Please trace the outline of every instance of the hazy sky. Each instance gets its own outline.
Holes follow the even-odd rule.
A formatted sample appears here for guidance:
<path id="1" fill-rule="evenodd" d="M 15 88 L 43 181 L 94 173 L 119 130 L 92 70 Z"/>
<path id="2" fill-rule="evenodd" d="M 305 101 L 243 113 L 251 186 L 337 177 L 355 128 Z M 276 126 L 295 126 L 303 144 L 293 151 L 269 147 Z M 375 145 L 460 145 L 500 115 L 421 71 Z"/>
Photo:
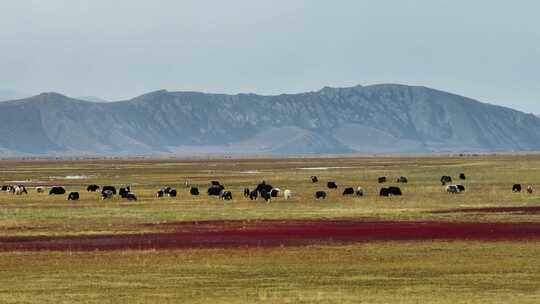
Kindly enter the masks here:
<path id="1" fill-rule="evenodd" d="M 484 101 L 513 107 L 528 112 L 540 112 L 540 1 L 436 0 L 352 1 L 282 0 L 173 1 L 99 0 L 0 0 L 0 89 L 9 89 L 32 94 L 45 91 L 57 91 L 72 96 L 94 95 L 113 100 L 128 98 L 150 91 L 160 89 L 232 93 L 249 92 L 268 94 L 317 90 L 324 86 L 350 86 L 359 84 L 392 83 L 423 85 L 453 92 Z"/>

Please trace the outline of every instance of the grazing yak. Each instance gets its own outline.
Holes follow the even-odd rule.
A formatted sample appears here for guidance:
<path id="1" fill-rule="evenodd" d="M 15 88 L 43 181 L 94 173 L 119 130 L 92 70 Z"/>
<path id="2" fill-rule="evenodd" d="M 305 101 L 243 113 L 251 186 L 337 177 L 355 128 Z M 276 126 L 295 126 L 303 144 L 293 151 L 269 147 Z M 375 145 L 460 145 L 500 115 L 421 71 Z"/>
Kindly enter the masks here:
<path id="1" fill-rule="evenodd" d="M 126 186 L 128 187 L 123 187 L 119 189 L 119 194 L 121 198 L 127 198 L 127 194 L 132 191 L 131 190 L 130 186 Z"/>
<path id="2" fill-rule="evenodd" d="M 164 191 L 161 189 L 156 192 L 156 197 L 160 198 L 164 196 Z"/>
<path id="3" fill-rule="evenodd" d="M 317 176 L 311 176 L 311 179 L 312 183 L 317 183 L 319 181 Z"/>
<path id="4" fill-rule="evenodd" d="M 207 192 L 209 196 L 220 196 L 221 193 L 224 189 L 225 188 L 221 185 L 212 185 L 212 186 L 208 188 Z"/>
<path id="5" fill-rule="evenodd" d="M 100 189 L 100 186 L 93 184 L 94 185 L 89 185 L 87 188 L 87 192 L 95 192 Z"/>
<path id="6" fill-rule="evenodd" d="M 104 190 L 101 192 L 102 196 L 102 200 L 111 199 L 113 198 L 114 194 L 115 193 L 111 190 Z"/>
<path id="7" fill-rule="evenodd" d="M 327 187 L 330 189 L 336 189 L 338 188 L 337 184 L 333 181 L 329 181 L 327 184 Z"/>
<path id="8" fill-rule="evenodd" d="M 43 193 L 45 192 L 45 188 L 41 186 L 37 186 L 39 187 L 36 187 L 36 192 L 39 193 Z"/>
<path id="9" fill-rule="evenodd" d="M 446 191 L 449 193 L 455 194 L 460 193 L 460 192 L 457 186 L 455 185 L 447 185 L 446 187 Z"/>
<path id="10" fill-rule="evenodd" d="M 190 194 L 195 196 L 199 195 L 199 189 L 196 187 L 191 187 L 190 190 Z"/>
<path id="11" fill-rule="evenodd" d="M 1 191 L 7 192 L 11 190 L 11 186 L 7 185 L 3 185 L 1 188 Z"/>
<path id="12" fill-rule="evenodd" d="M 446 188 L 446 190 L 448 193 L 455 194 L 461 193 L 465 191 L 465 187 L 462 185 L 448 185 Z"/>
<path id="13" fill-rule="evenodd" d="M 255 190 L 254 190 L 250 192 L 249 197 L 250 200 L 256 200 L 258 196 L 258 192 Z"/>
<path id="14" fill-rule="evenodd" d="M 272 196 L 271 197 L 271 193 L 264 190 L 264 189 L 260 192 L 260 196 L 267 202 L 269 202 L 270 201 Z"/>
<path id="15" fill-rule="evenodd" d="M 117 194 L 117 192 L 116 188 L 113 186 L 103 186 L 102 190 L 102 194 L 105 190 L 106 192 L 107 190 L 112 192 L 114 196 L 115 195 Z"/>
<path id="16" fill-rule="evenodd" d="M 223 190 L 220 195 L 220 198 L 224 200 L 231 200 L 233 199 L 232 194 L 232 192 L 230 191 L 225 191 Z"/>
<path id="17" fill-rule="evenodd" d="M 461 180 L 466 180 L 466 175 L 464 173 L 460 173 L 459 178 Z"/>
<path id="18" fill-rule="evenodd" d="M 386 183 L 387 179 L 386 177 L 382 176 L 383 177 L 378 177 L 378 183 Z"/>
<path id="19" fill-rule="evenodd" d="M 522 188 L 521 184 L 514 184 L 512 188 L 512 192 L 517 193 L 521 192 Z"/>
<path id="20" fill-rule="evenodd" d="M 283 191 L 283 196 L 285 200 L 289 200 L 292 196 L 292 194 L 291 190 L 287 189 Z"/>
<path id="21" fill-rule="evenodd" d="M 398 187 L 389 187 L 388 190 L 389 190 L 389 194 L 395 196 L 401 196 L 402 194 L 402 192 L 400 188 Z"/>
<path id="22" fill-rule="evenodd" d="M 131 192 L 127 193 L 127 194 L 125 198 L 129 201 L 137 201 L 137 198 L 135 194 L 136 193 Z"/>
<path id="23" fill-rule="evenodd" d="M 461 192 L 460 191 L 459 188 L 455 185 L 447 185 L 446 187 L 446 191 L 449 193 L 453 194 L 457 194 Z"/>
<path id="24" fill-rule="evenodd" d="M 381 188 L 379 195 L 384 197 L 393 196 L 401 196 L 402 194 L 402 192 L 400 188 L 398 187 L 390 187 L 386 188 Z"/>
<path id="25" fill-rule="evenodd" d="M 532 185 L 528 185 L 527 187 L 527 191 L 530 195 L 531 194 L 534 192 L 534 189 Z"/>
<path id="26" fill-rule="evenodd" d="M 397 179 L 397 183 L 408 183 L 408 181 L 407 177 L 403 176 L 401 176 Z"/>
<path id="27" fill-rule="evenodd" d="M 16 195 L 28 194 L 26 187 L 23 185 L 18 185 L 13 188 L 12 192 Z"/>
<path id="28" fill-rule="evenodd" d="M 318 200 L 319 199 L 325 199 L 327 195 L 325 191 L 317 191 L 315 194 L 315 198 Z"/>
<path id="29" fill-rule="evenodd" d="M 177 195 L 177 190 L 173 189 L 170 189 L 168 193 L 169 197 L 176 197 Z"/>
<path id="30" fill-rule="evenodd" d="M 452 180 L 451 176 L 442 176 L 440 180 L 440 181 L 443 186 L 447 184 L 447 183 L 451 183 L 452 181 Z"/>
<path id="31" fill-rule="evenodd" d="M 70 200 L 75 201 L 79 200 L 80 196 L 78 192 L 70 192 L 67 198 L 67 200 Z"/>
<path id="32" fill-rule="evenodd" d="M 272 194 L 263 189 L 260 194 L 263 199 L 268 203 L 272 198 Z"/>
<path id="33" fill-rule="evenodd" d="M 226 188 L 218 181 L 211 181 L 211 185 L 208 189 L 207 192 L 209 196 L 220 196 L 222 191 Z"/>
<path id="34" fill-rule="evenodd" d="M 350 187 L 346 188 L 345 188 L 342 195 L 353 195 L 355 193 L 354 188 Z"/>
<path id="35" fill-rule="evenodd" d="M 60 186 L 54 186 L 50 189 L 49 194 L 50 195 L 62 195 L 66 193 L 66 189 L 64 187 Z"/>
<path id="36" fill-rule="evenodd" d="M 272 192 L 271 191 L 274 187 L 272 185 L 268 184 L 267 185 L 265 181 L 263 181 L 259 184 L 258 184 L 255 190 L 260 194 L 261 194 L 261 196 L 263 191 L 268 193 Z"/>
<path id="37" fill-rule="evenodd" d="M 249 196 L 251 192 L 249 188 L 244 188 L 244 196 L 245 198 L 249 197 Z"/>
<path id="38" fill-rule="evenodd" d="M 273 190 L 272 188 L 270 192 L 269 192 L 271 197 L 278 197 L 280 195 L 281 191 L 279 188 L 273 188 Z"/>
<path id="39" fill-rule="evenodd" d="M 360 196 L 358 197 L 364 196 L 364 189 L 363 191 L 362 187 L 357 187 L 356 193 L 355 191 L 356 196 Z"/>

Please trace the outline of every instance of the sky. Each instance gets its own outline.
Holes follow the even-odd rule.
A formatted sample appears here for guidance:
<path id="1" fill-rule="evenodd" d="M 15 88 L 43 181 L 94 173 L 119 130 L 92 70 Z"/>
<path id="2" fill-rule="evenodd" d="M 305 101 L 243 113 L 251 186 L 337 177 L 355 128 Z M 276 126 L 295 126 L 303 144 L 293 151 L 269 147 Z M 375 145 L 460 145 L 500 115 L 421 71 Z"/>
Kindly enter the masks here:
<path id="1" fill-rule="evenodd" d="M 434 0 L 346 0 L 334 1 L 302 0 L 198 0 L 194 1 L 138 0 L 0 0 L 0 89 L 31 94 L 55 91 L 71 96 L 97 96 L 109 100 L 122 100 L 155 90 L 274 94 L 313 91 L 325 86 L 342 87 L 383 83 L 395 83 L 426 86 L 452 92 L 482 101 L 511 107 L 527 112 L 540 113 L 540 1 Z"/>

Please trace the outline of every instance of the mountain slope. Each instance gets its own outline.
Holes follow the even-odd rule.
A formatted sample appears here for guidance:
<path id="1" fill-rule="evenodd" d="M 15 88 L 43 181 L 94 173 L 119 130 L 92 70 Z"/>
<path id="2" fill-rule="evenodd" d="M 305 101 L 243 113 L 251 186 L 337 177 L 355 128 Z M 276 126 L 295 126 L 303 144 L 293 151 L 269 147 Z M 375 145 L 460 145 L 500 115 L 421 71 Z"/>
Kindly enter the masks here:
<path id="1" fill-rule="evenodd" d="M 400 153 L 478 151 L 525 151 L 540 150 L 540 119 L 536 116 L 497 106 L 486 104 L 467 98 L 429 88 L 387 84 L 362 87 L 340 88 L 327 88 L 314 92 L 268 96 L 249 94 L 234 95 L 157 91 L 125 101 L 105 103 L 96 103 L 72 99 L 56 93 L 46 93 L 25 99 L 0 103 L 0 153 L 9 154 L 152 154 L 163 153 L 186 154 L 211 153 L 276 153 L 283 154 L 306 153 Z"/>
<path id="2" fill-rule="evenodd" d="M 100 102 L 98 103 L 104 102 L 108 102 L 108 101 L 99 97 L 95 96 L 77 96 L 79 97 L 75 97 L 75 99 L 86 101 L 95 102 Z"/>

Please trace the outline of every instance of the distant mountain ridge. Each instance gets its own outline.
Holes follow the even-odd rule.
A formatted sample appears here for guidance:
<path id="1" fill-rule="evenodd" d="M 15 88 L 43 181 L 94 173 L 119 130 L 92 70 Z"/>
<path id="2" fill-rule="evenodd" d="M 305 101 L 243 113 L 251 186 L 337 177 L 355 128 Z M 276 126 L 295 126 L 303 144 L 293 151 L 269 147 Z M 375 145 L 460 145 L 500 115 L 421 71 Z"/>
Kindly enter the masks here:
<path id="1" fill-rule="evenodd" d="M 0 103 L 0 155 L 150 155 L 250 154 L 403 153 L 508 151 L 540 151 L 540 118 L 507 108 L 483 103 L 468 98 L 429 88 L 391 84 L 343 88 L 324 88 L 319 91 L 271 96 L 240 94 L 236 95 L 157 91 L 124 101 L 100 103 L 77 100 L 55 93 L 45 93 L 29 98 Z"/>
<path id="2" fill-rule="evenodd" d="M 102 98 L 95 96 L 80 96 L 73 98 L 76 99 L 85 101 L 96 102 L 108 102 L 108 101 Z"/>

